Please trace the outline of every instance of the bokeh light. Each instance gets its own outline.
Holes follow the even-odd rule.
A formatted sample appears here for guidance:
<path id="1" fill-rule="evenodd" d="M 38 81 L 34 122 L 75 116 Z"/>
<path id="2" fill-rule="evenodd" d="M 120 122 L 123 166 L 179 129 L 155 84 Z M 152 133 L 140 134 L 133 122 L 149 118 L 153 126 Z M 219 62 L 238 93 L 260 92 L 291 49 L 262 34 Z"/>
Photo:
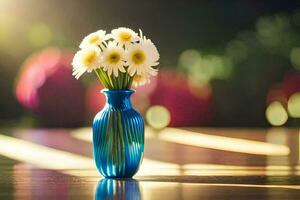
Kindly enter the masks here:
<path id="1" fill-rule="evenodd" d="M 3 16 L 4 15 L 0 15 L 0 42 L 1 46 L 5 45 L 6 42 L 8 42 L 8 39 L 12 32 L 11 29 L 12 29 L 11 27 L 13 22 L 14 22 L 11 18 Z"/>
<path id="2" fill-rule="evenodd" d="M 170 113 L 166 107 L 158 105 L 154 105 L 149 108 L 146 113 L 146 118 L 147 122 L 151 127 L 159 129 L 163 128 L 169 125 L 170 121 L 171 121 L 171 117 Z"/>
<path id="3" fill-rule="evenodd" d="M 41 47 L 46 45 L 50 43 L 52 39 L 52 33 L 50 28 L 47 24 L 41 23 L 40 24 L 36 24 L 31 27 L 28 32 L 28 39 L 30 44 L 34 47 Z"/>
<path id="4" fill-rule="evenodd" d="M 284 107 L 281 102 L 277 101 L 275 101 L 270 104 L 270 106 L 269 104 L 266 110 L 266 117 L 269 123 L 274 126 L 280 126 L 284 125 L 287 121 L 288 119 L 288 115 Z"/>
<path id="5" fill-rule="evenodd" d="M 258 36 L 258 40 L 264 45 L 268 47 L 279 47 L 281 44 L 283 40 L 282 39 L 285 35 L 283 34 L 289 25 L 288 19 L 282 16 L 269 17 L 265 16 L 266 17 L 262 17 L 257 21 L 256 25 Z"/>
<path id="6" fill-rule="evenodd" d="M 151 84 L 138 88 L 132 96 L 132 104 L 137 111 L 144 115 L 151 105 L 161 105 L 167 108 L 171 115 L 170 126 L 267 126 L 268 122 L 264 118 L 265 111 L 264 104 L 278 101 L 282 103 L 291 118 L 293 111 L 289 111 L 288 99 L 294 94 L 300 91 L 300 9 L 289 2 L 283 3 L 287 6 L 266 3 L 262 6 L 254 2 L 251 8 L 260 8 L 259 15 L 248 7 L 249 5 L 231 2 L 227 6 L 244 10 L 238 14 L 243 15 L 233 19 L 232 13 L 222 9 L 223 14 L 215 15 L 215 6 L 203 5 L 194 9 L 189 6 L 178 6 L 182 12 L 194 14 L 178 15 L 176 11 L 167 16 L 168 26 L 164 23 L 159 23 L 156 28 L 150 28 L 153 17 L 157 20 L 161 15 L 148 15 L 144 20 L 137 22 L 154 40 L 159 42 L 157 47 L 161 55 L 159 71 L 168 70 L 173 71 L 177 74 L 181 74 L 185 77 L 178 80 L 172 76 L 159 76 L 151 80 Z M 1 83 L 0 90 L 4 98 L 0 101 L 0 108 L 4 125 L 7 119 L 16 123 L 29 118 L 32 122 L 35 116 L 25 112 L 16 100 L 12 93 L 15 77 L 19 69 L 20 64 L 34 51 L 54 45 L 64 48 L 77 49 L 81 39 L 90 32 L 100 29 L 110 29 L 122 24 L 135 30 L 139 28 L 132 23 L 133 16 L 117 17 L 109 12 L 95 0 L 91 1 L 83 8 L 80 3 L 72 3 L 72 10 L 63 9 L 70 3 L 51 1 L 44 3 L 37 1 L 23 2 L 15 0 L 5 0 L 0 2 L 0 53 Z M 37 68 L 26 72 L 29 84 L 25 84 L 19 92 L 23 95 L 22 105 L 32 111 L 43 100 L 38 97 L 41 90 L 35 89 L 49 80 L 48 74 Z M 94 75 L 90 74 L 77 81 L 84 86 L 84 102 L 82 106 L 85 110 L 84 117 L 85 125 L 89 125 L 90 117 L 100 110 L 104 102 L 97 86 L 92 90 L 87 89 L 88 85 L 93 87 Z M 162 15 L 166 10 L 156 4 L 150 4 Z M 287 126 L 299 126 L 299 120 L 290 120 Z M 246 106 L 254 108 L 247 112 L 242 109 Z M 82 23 L 82 19 L 92 19 L 87 23 Z M 113 8 L 114 4 L 108 3 L 107 8 Z M 233 20 L 232 23 L 224 23 L 224 20 Z M 275 91 L 269 92 L 274 86 L 278 86 Z M 213 26 L 208 19 L 214 19 Z M 131 9 L 130 5 L 124 5 L 127 9 Z M 196 23 L 177 23 L 192 21 Z M 50 60 L 44 59 L 45 63 Z"/>
<path id="7" fill-rule="evenodd" d="M 157 78 L 157 87 L 150 96 L 150 101 L 151 105 L 160 105 L 165 107 L 170 113 L 171 117 L 171 121 L 169 126 L 177 127 L 182 126 L 193 126 L 206 125 L 210 120 L 212 116 L 212 93 L 210 88 L 208 84 L 192 84 L 186 75 L 179 73 L 175 71 L 171 71 L 161 70 Z"/>
<path id="8" fill-rule="evenodd" d="M 238 63 L 242 61 L 247 58 L 248 54 L 248 48 L 244 41 L 238 40 L 231 40 L 227 45 L 225 51 L 226 54 L 233 62 Z"/>
<path id="9" fill-rule="evenodd" d="M 296 69 L 300 70 L 300 48 L 298 47 L 296 47 L 292 49 L 290 54 L 290 58 L 291 62 L 295 69 Z"/>
<path id="10" fill-rule="evenodd" d="M 149 96 L 155 91 L 158 86 L 157 85 L 157 76 L 152 76 L 150 79 L 150 83 L 134 88 L 135 92 L 132 96 L 131 101 L 132 99 L 132 104 L 134 108 L 135 109 L 139 112 L 144 115 L 151 104 Z"/>
<path id="11" fill-rule="evenodd" d="M 18 101 L 27 109 L 35 114 L 41 125 L 59 127 L 65 126 L 66 127 L 70 127 L 82 125 L 84 118 L 84 89 L 82 83 L 81 83 L 72 77 L 72 73 L 71 62 L 73 54 L 69 52 L 64 52 L 56 48 L 47 48 L 32 55 L 26 60 L 21 69 L 16 80 L 16 86 L 15 93 Z"/>
<path id="12" fill-rule="evenodd" d="M 300 92 L 298 92 L 294 94 L 289 98 L 288 103 L 288 111 L 290 116 L 294 118 L 300 118 Z"/>
<path id="13" fill-rule="evenodd" d="M 186 70 L 188 70 L 188 68 L 197 62 L 200 57 L 200 54 L 198 50 L 192 49 L 188 49 L 184 51 L 183 51 L 180 56 L 179 59 L 179 66 Z"/>
<path id="14" fill-rule="evenodd" d="M 199 84 L 206 84 L 215 79 L 225 80 L 229 78 L 232 72 L 233 64 L 230 58 L 225 56 L 213 55 L 215 54 L 202 55 L 196 50 L 192 49 L 188 49 L 183 52 L 180 56 L 179 61 L 179 65 L 187 74 L 190 80 L 191 78 L 192 82 L 196 82 Z"/>

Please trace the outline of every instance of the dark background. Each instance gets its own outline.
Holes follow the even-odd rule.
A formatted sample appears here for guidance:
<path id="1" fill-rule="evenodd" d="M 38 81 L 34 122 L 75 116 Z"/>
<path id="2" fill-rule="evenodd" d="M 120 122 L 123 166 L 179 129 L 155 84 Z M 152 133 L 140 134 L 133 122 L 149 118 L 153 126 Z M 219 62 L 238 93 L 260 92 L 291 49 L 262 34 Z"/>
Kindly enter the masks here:
<path id="1" fill-rule="evenodd" d="M 192 78 L 197 85 L 209 85 L 212 97 L 210 101 L 211 107 L 209 111 L 211 117 L 207 120 L 179 125 L 194 126 L 231 126 L 264 127 L 272 125 L 266 118 L 265 113 L 268 106 L 274 101 L 280 101 L 286 110 L 290 93 L 269 98 L 273 88 L 279 88 L 285 93 L 285 88 L 295 88 L 292 93 L 298 92 L 299 76 L 293 76 L 298 74 L 299 66 L 293 63 L 291 56 L 292 50 L 300 46 L 300 1 L 261 1 L 257 0 L 221 1 L 161 1 L 157 0 L 145 1 L 133 1 L 51 0 L 28 0 L 24 1 L 12 0 L 1 0 L 0 6 L 0 126 L 43 126 L 42 117 L 20 105 L 16 99 L 14 89 L 19 77 L 22 64 L 29 55 L 46 47 L 56 47 L 66 50 L 76 51 L 83 37 L 89 33 L 101 29 L 110 30 L 120 26 L 129 27 L 136 31 L 140 28 L 156 44 L 161 56 L 159 67 L 161 71 L 172 70 Z M 191 55 L 199 53 L 204 56 L 213 56 L 224 59 L 230 63 L 223 66 L 231 72 L 223 74 L 212 76 L 207 81 L 205 70 L 191 71 L 187 63 L 194 63 L 192 58 L 183 59 L 186 49 Z M 296 118 L 290 117 L 283 125 L 289 126 L 298 126 L 300 121 Z M 85 88 L 90 87 L 92 76 L 82 79 Z M 79 126 L 89 124 L 89 117 L 85 117 L 84 121 L 75 125 Z M 64 122 L 57 125 L 64 128 Z M 282 86 L 287 79 L 287 86 Z M 293 58 L 297 60 L 297 53 Z M 193 118 L 192 114 L 186 116 Z"/>

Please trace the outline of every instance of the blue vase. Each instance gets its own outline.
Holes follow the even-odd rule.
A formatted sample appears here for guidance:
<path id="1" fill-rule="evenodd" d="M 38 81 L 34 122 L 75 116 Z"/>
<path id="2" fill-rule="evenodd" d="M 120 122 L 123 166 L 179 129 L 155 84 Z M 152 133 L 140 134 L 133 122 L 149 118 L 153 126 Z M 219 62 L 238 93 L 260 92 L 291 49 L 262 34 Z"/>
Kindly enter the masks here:
<path id="1" fill-rule="evenodd" d="M 101 91 L 106 97 L 106 105 L 95 117 L 93 123 L 93 146 L 95 163 L 99 172 L 106 178 L 130 178 L 137 172 L 142 160 L 144 149 L 144 120 L 140 114 L 132 108 L 131 104 L 130 97 L 134 92 L 133 90 L 111 90 L 105 89 Z"/>

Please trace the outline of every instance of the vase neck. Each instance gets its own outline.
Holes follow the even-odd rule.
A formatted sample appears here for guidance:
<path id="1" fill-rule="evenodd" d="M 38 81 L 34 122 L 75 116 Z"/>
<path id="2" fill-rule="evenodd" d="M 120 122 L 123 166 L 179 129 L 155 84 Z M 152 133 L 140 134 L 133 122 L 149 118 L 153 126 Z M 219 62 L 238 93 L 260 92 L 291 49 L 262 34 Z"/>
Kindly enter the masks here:
<path id="1" fill-rule="evenodd" d="M 102 92 L 106 97 L 106 105 L 118 109 L 128 109 L 132 107 L 130 97 L 134 92 L 133 90 L 112 90 L 104 89 L 106 90 L 102 90 Z"/>

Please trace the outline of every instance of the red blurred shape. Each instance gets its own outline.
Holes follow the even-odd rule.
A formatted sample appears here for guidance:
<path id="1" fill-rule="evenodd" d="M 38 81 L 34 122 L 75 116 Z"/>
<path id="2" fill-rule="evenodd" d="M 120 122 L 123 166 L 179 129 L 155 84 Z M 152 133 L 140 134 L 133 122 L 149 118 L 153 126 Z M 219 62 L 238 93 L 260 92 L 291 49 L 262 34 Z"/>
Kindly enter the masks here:
<path id="1" fill-rule="evenodd" d="M 158 77 L 157 86 L 153 93 L 152 93 L 150 97 L 151 101 L 151 105 L 161 105 L 167 108 L 171 115 L 171 119 L 170 126 L 193 126 L 206 125 L 210 121 L 212 114 L 212 97 L 211 92 L 209 86 L 205 85 L 198 85 L 190 86 L 188 79 L 184 75 L 177 73 L 173 71 L 160 71 Z"/>
<path id="2" fill-rule="evenodd" d="M 132 97 L 132 103 L 135 109 L 144 115 L 147 109 L 152 105 L 161 105 L 165 107 L 170 111 L 171 117 L 171 122 L 170 126 L 193 126 L 206 125 L 210 121 L 212 113 L 212 99 L 211 90 L 208 85 L 197 85 L 191 86 L 186 76 L 179 74 L 174 71 L 160 71 L 158 77 L 153 77 L 150 83 L 141 87 L 138 87 Z M 103 88 L 97 80 L 89 88 L 86 94 L 86 106 L 90 117 L 92 118 L 96 113 L 100 111 L 105 104 L 105 97 L 100 92 Z"/>
<path id="3" fill-rule="evenodd" d="M 89 118 L 93 118 L 104 106 L 106 102 L 106 98 L 105 98 L 104 94 L 101 93 L 101 91 L 103 88 L 103 87 L 99 82 L 98 80 L 97 80 L 92 83 L 92 84 L 88 89 L 86 93 L 86 100 L 85 98 L 87 113 L 88 111 Z"/>
<path id="4" fill-rule="evenodd" d="M 42 125 L 58 127 L 69 127 L 78 126 L 82 124 L 84 120 L 84 89 L 81 83 L 72 77 L 71 61 L 73 56 L 71 53 L 64 53 L 57 49 L 53 48 L 48 48 L 30 56 L 24 64 L 19 73 L 16 83 L 16 96 L 19 102 L 26 108 L 36 114 Z"/>
<path id="5" fill-rule="evenodd" d="M 285 94 L 282 89 L 281 85 L 277 85 L 277 86 L 272 88 L 272 89 L 269 90 L 267 97 L 267 104 L 269 104 L 275 101 L 278 101 L 284 104 L 288 103 L 287 102 L 287 98 Z"/>
<path id="6" fill-rule="evenodd" d="M 300 73 L 298 72 L 293 71 L 286 73 L 283 80 L 278 84 L 269 90 L 267 97 L 267 104 L 269 104 L 274 101 L 279 101 L 286 105 L 289 98 L 291 96 L 295 93 L 298 92 L 300 92 Z"/>
<path id="7" fill-rule="evenodd" d="M 284 93 L 287 99 L 292 95 L 295 93 L 300 91 L 300 73 L 298 72 L 290 72 L 286 74 L 282 82 L 282 90 Z"/>

